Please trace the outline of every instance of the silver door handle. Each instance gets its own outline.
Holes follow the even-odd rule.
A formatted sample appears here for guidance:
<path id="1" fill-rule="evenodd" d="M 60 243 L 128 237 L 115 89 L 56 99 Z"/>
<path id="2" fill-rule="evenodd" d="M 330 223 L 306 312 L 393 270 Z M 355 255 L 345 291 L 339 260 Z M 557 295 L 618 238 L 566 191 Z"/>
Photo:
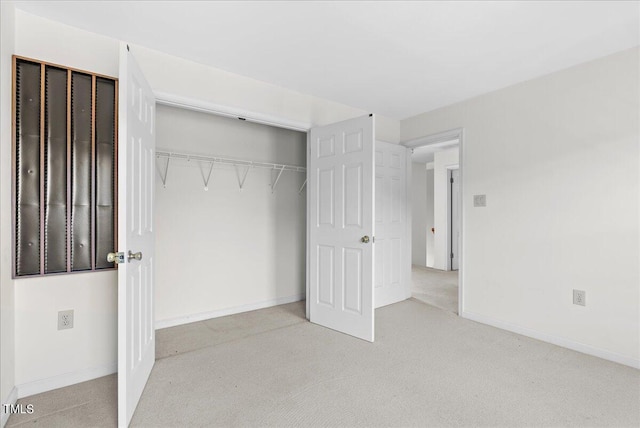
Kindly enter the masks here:
<path id="1" fill-rule="evenodd" d="M 107 261 L 110 263 L 115 263 L 117 264 L 124 263 L 124 253 L 122 252 L 112 252 L 107 254 Z"/>
<path id="2" fill-rule="evenodd" d="M 139 261 L 142 259 L 142 252 L 140 252 L 132 253 L 129 249 L 128 254 L 127 258 L 130 263 L 132 259 Z"/>
<path id="3" fill-rule="evenodd" d="M 370 238 L 368 238 L 370 237 L 366 235 L 362 237 L 361 240 L 362 243 L 369 243 Z"/>

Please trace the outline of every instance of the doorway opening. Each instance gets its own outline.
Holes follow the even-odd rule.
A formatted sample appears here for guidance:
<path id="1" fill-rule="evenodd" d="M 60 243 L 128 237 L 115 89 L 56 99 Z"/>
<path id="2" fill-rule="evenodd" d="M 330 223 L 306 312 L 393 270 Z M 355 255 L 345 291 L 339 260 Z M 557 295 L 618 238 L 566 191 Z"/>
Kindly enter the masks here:
<path id="1" fill-rule="evenodd" d="M 460 314 L 462 307 L 461 271 L 462 267 L 462 200 L 461 196 L 462 174 L 461 156 L 462 144 L 462 129 L 414 140 L 406 144 L 411 150 L 412 209 L 411 240 L 412 251 L 411 292 L 413 297 L 425 303 L 453 313 Z"/>

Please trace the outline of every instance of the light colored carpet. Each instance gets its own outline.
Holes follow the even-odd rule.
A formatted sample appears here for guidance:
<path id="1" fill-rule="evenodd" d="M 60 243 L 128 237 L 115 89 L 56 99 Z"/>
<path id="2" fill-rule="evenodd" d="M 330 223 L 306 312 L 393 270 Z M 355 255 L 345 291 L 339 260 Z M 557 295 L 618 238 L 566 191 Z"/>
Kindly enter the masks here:
<path id="1" fill-rule="evenodd" d="M 412 299 L 376 310 L 376 342 L 371 344 L 304 321 L 302 302 L 158 331 L 159 358 L 132 421 L 134 427 L 244 426 L 262 427 L 489 426 L 581 426 L 639 427 L 640 423 L 640 371 L 460 318 L 450 313 Z M 23 399 L 19 403 L 35 405 L 35 415 L 13 415 L 8 426 L 23 424 L 51 427 L 115 426 L 115 375 Z"/>
<path id="2" fill-rule="evenodd" d="M 413 297 L 423 302 L 437 307 L 444 310 L 457 314 L 458 310 L 458 271 L 445 271 L 414 265 L 412 265 L 412 274 L 411 291 Z"/>

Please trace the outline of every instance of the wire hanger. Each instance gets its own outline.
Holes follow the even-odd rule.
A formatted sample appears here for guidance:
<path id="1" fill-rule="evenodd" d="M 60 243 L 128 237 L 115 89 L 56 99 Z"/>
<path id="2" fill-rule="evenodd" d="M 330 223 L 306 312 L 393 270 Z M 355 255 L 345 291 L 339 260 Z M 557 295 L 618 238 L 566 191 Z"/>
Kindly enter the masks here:
<path id="1" fill-rule="evenodd" d="M 202 166 L 202 162 L 199 162 L 200 166 L 200 170 L 204 183 L 204 190 L 208 192 L 208 186 L 212 173 L 214 163 L 215 162 L 211 161 L 209 166 L 209 170 L 207 175 L 205 179 L 205 174 L 203 169 Z"/>
<path id="2" fill-rule="evenodd" d="M 165 166 L 164 167 L 164 175 L 162 172 L 158 167 L 158 171 L 164 188 L 166 188 L 166 184 L 167 180 L 168 170 L 170 159 L 171 158 L 167 157 Z"/>
<path id="3" fill-rule="evenodd" d="M 252 168 L 252 165 L 247 166 L 242 176 L 242 178 L 239 170 L 238 165 L 234 165 L 234 168 L 236 172 L 236 175 L 238 182 L 240 190 L 242 190 L 248 174 L 250 169 Z"/>

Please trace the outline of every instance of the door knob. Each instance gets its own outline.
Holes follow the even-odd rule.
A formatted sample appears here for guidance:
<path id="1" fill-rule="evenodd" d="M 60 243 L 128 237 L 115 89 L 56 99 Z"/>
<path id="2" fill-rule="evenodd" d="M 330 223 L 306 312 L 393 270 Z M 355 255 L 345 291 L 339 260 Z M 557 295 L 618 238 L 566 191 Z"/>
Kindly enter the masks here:
<path id="1" fill-rule="evenodd" d="M 142 252 L 140 252 L 132 253 L 129 249 L 128 254 L 128 256 L 127 256 L 129 263 L 133 259 L 140 261 L 142 258 Z"/>
<path id="2" fill-rule="evenodd" d="M 124 263 L 124 253 L 122 252 L 111 252 L 113 253 L 108 253 L 107 257 L 107 261 L 110 263 L 115 263 L 117 264 Z"/>
<path id="3" fill-rule="evenodd" d="M 370 238 L 368 238 L 370 237 L 366 235 L 362 237 L 361 240 L 362 243 L 369 243 Z"/>

